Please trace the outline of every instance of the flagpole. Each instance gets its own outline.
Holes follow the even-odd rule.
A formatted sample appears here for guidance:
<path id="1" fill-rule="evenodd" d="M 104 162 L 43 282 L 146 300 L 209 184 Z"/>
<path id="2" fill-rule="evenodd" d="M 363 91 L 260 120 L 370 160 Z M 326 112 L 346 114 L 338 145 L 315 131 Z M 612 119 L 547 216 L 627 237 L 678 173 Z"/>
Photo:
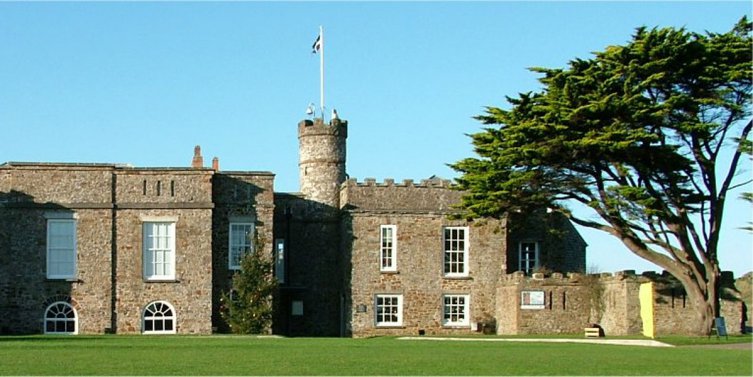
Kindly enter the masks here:
<path id="1" fill-rule="evenodd" d="M 325 121 L 325 113 L 324 108 L 325 110 L 324 87 L 324 43 L 323 28 L 324 27 L 320 26 L 320 42 L 321 46 L 320 51 L 320 102 L 322 118 L 322 121 Z"/>

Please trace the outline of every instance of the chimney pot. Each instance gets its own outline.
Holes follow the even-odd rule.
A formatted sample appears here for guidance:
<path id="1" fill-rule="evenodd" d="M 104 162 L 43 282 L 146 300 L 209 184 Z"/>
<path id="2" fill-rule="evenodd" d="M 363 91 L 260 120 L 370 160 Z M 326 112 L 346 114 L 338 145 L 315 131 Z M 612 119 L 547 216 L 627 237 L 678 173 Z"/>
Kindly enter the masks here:
<path id="1" fill-rule="evenodd" d="M 199 145 L 196 145 L 194 149 L 194 155 L 192 161 L 192 168 L 199 169 L 203 168 L 203 158 L 201 154 L 201 149 Z"/>

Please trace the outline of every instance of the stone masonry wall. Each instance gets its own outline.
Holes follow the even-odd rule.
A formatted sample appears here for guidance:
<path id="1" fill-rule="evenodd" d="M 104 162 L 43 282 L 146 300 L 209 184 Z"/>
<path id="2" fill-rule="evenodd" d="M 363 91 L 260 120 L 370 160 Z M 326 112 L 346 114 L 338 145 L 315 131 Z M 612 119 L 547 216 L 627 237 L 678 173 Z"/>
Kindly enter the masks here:
<path id="1" fill-rule="evenodd" d="M 228 264 L 229 236 L 229 223 L 234 218 L 249 218 L 254 220 L 255 230 L 264 246 L 264 250 L 257 250 L 272 260 L 273 256 L 274 241 L 273 228 L 274 197 L 273 188 L 274 175 L 267 172 L 221 172 L 213 176 L 213 199 L 214 205 L 212 234 L 213 264 L 212 275 L 213 284 L 212 295 L 212 324 L 217 331 L 224 332 L 230 331 L 226 323 L 222 320 L 220 312 L 220 299 L 223 293 L 231 290 L 234 271 L 229 270 Z"/>
<path id="2" fill-rule="evenodd" d="M 342 121 L 334 118 L 329 124 L 325 124 L 320 118 L 313 121 L 301 121 L 298 126 L 299 148 L 299 173 L 300 191 L 311 201 L 326 205 L 322 209 L 330 208 L 329 212 L 324 214 L 330 215 L 339 208 L 338 203 L 339 199 L 340 185 L 345 179 L 347 125 L 347 121 Z"/>
<path id="3" fill-rule="evenodd" d="M 453 211 L 452 207 L 460 202 L 462 192 L 449 189 L 451 185 L 450 181 L 437 179 L 423 180 L 417 183 L 412 180 L 404 180 L 400 184 L 391 179 L 387 179 L 382 183 L 378 183 L 373 179 L 367 178 L 362 184 L 351 178 L 343 183 L 340 193 L 342 206 L 346 209 L 381 211 L 390 211 L 404 213 L 422 212 L 443 213 L 449 213 Z"/>
<path id="4" fill-rule="evenodd" d="M 5 202 L 37 203 L 54 203 L 65 207 L 101 205 L 111 204 L 112 170 L 116 165 L 100 164 L 51 164 L 10 163 L 0 166 L 0 193 L 3 193 Z"/>
<path id="5" fill-rule="evenodd" d="M 547 213 L 543 212 L 532 214 L 514 214 L 510 215 L 509 243 L 511 247 L 507 270 L 511 272 L 519 270 L 519 257 L 518 246 L 521 241 L 534 241 L 539 243 L 540 251 L 538 272 L 550 273 L 555 272 L 585 272 L 586 250 L 586 244 L 577 231 L 567 218 L 558 213 Z"/>
<path id="6" fill-rule="evenodd" d="M 174 208 L 193 208 L 197 207 L 211 208 L 212 196 L 212 181 L 213 171 L 208 169 L 168 168 L 134 168 L 117 170 L 115 195 L 119 208 L 149 208 L 170 206 Z"/>
<path id="7" fill-rule="evenodd" d="M 562 274 L 556 272 L 551 279 L 544 279 L 543 274 L 535 273 L 533 278 L 525 278 L 523 272 L 517 272 L 502 278 L 497 288 L 497 296 L 506 298 L 498 303 L 497 310 L 498 334 L 502 335 L 523 334 L 542 334 L 575 333 L 581 331 L 589 321 L 591 306 L 591 292 L 578 286 L 578 279 L 564 279 Z M 542 307 L 529 309 L 521 309 L 522 292 L 543 292 L 544 303 Z M 572 277 L 578 277 L 578 274 L 571 274 Z"/>
<path id="8" fill-rule="evenodd" d="M 642 330 L 638 292 L 640 284 L 648 282 L 654 282 L 654 316 L 657 335 L 680 334 L 692 334 L 693 311 L 680 286 L 666 275 L 647 273 L 637 277 L 631 270 L 613 274 L 607 273 L 592 275 L 554 273 L 546 278 L 543 273 L 534 273 L 532 277 L 525 277 L 521 271 L 503 277 L 497 286 L 496 292 L 497 296 L 496 318 L 498 324 L 497 333 L 501 335 L 528 334 L 548 334 L 559 333 L 582 334 L 583 328 L 592 323 L 598 323 L 607 335 L 639 335 Z M 741 313 L 741 303 L 734 299 L 723 299 L 722 304 L 722 316 L 726 318 L 727 329 L 730 334 L 740 333 Z M 521 308 L 522 292 L 543 291 L 544 305 L 539 308 Z"/>
<path id="9" fill-rule="evenodd" d="M 508 307 L 518 295 L 510 297 L 504 287 L 497 290 L 497 283 L 512 265 L 517 270 L 517 243 L 522 240 L 534 240 L 541 243 L 541 260 L 543 265 L 555 271 L 585 269 L 585 244 L 568 220 L 556 214 L 534 214 L 526 216 L 514 216 L 507 220 L 489 220 L 471 222 L 449 219 L 463 195 L 462 191 L 453 190 L 450 181 L 432 178 L 415 183 L 409 179 L 396 184 L 391 178 L 379 184 L 373 179 L 366 179 L 362 184 L 351 178 L 342 184 L 340 201 L 345 213 L 343 220 L 343 249 L 350 264 L 345 269 L 347 273 L 344 286 L 352 289 L 346 301 L 350 323 L 349 332 L 356 336 L 424 333 L 429 334 L 449 334 L 476 331 L 479 323 L 492 327 L 497 326 L 503 331 L 519 331 L 517 324 L 511 328 L 508 321 L 525 324 L 528 318 L 517 318 L 518 312 L 510 313 Z M 470 277 L 458 279 L 445 278 L 443 272 L 443 230 L 444 226 L 467 226 L 470 234 L 469 261 Z M 374 302 L 376 294 L 403 294 L 403 326 L 396 328 L 376 328 L 375 323 Z M 470 294 L 470 325 L 462 329 L 443 327 L 443 294 Z M 379 268 L 379 225 L 397 225 L 398 273 L 382 273 Z M 574 293 L 570 309 L 578 309 L 580 296 Z M 551 293 L 562 296 L 563 292 L 557 291 Z M 553 326 L 554 331 L 564 331 Z"/>
<path id="10" fill-rule="evenodd" d="M 76 309 L 79 333 L 140 332 L 143 309 L 153 300 L 166 300 L 175 307 L 178 333 L 211 333 L 211 235 L 212 223 L 211 178 L 214 171 L 203 169 L 137 169 L 122 165 L 92 164 L 11 163 L 0 166 L 0 272 L 0 328 L 1 332 L 26 333 L 41 332 L 45 307 L 55 301 L 69 302 Z M 143 221 L 156 216 L 168 217 L 176 220 L 176 280 L 169 282 L 145 282 L 143 276 Z M 46 217 L 58 217 L 62 214 L 76 220 L 76 277 L 72 279 L 46 279 Z"/>
<path id="11" fill-rule="evenodd" d="M 286 281 L 282 283 L 277 296 L 274 331 L 286 335 L 340 336 L 342 332 L 342 259 L 339 248 L 340 186 L 345 179 L 346 149 L 348 122 L 334 118 L 327 124 L 321 118 L 312 120 L 304 120 L 298 124 L 300 194 L 281 194 L 275 197 L 275 238 L 285 241 L 284 259 Z"/>
<path id="12" fill-rule="evenodd" d="M 309 200 L 304 196 L 292 194 L 277 194 L 275 201 L 275 239 L 285 239 L 286 248 L 285 252 L 286 280 L 280 287 L 274 329 L 276 333 L 293 336 L 340 336 L 342 331 L 343 266 L 347 261 L 340 249 L 340 230 L 339 211 L 330 207 L 322 211 L 323 204 Z M 323 218 L 324 213 L 338 214 L 338 217 Z M 294 313 L 293 304 L 302 311 Z"/>
<path id="13" fill-rule="evenodd" d="M 656 320 L 655 326 L 658 334 L 688 334 L 693 332 L 694 328 L 692 319 L 695 314 L 695 309 L 680 283 L 666 273 L 661 275 L 657 274 L 644 274 L 646 278 L 654 283 L 655 296 L 654 313 Z M 743 306 L 734 284 L 731 272 L 722 272 L 722 285 L 721 316 L 724 317 L 728 333 L 737 334 L 741 333 L 742 312 Z"/>
<path id="14" fill-rule="evenodd" d="M 211 334 L 212 282 L 212 171 L 203 169 L 130 169 L 117 172 L 116 205 L 118 209 L 116 216 L 117 273 L 116 277 L 117 333 L 137 333 L 143 331 L 141 319 L 146 306 L 155 301 L 167 301 L 175 310 L 177 333 Z M 143 222 L 163 220 L 175 222 L 175 279 L 171 281 L 147 281 L 143 274 Z"/>
<path id="15" fill-rule="evenodd" d="M 605 273 L 603 278 L 600 274 L 584 276 L 584 281 L 590 284 L 589 290 L 597 289 L 593 284 L 597 280 L 601 285 L 601 289 L 596 291 L 601 293 L 600 301 L 591 309 L 589 323 L 599 323 L 609 334 L 620 335 L 639 334 L 642 329 L 642 321 L 640 317 L 640 304 L 638 300 L 639 288 L 642 281 L 634 277 L 632 271 L 616 272 L 610 279 L 611 274 Z"/>
<path id="16" fill-rule="evenodd" d="M 78 333 L 103 333 L 111 324 L 111 212 L 111 167 L 106 165 L 67 165 L 47 164 L 37 167 L 26 164 L 13 165 L 7 164 L 0 167 L 0 333 L 39 333 L 43 331 L 43 317 L 47 306 L 57 300 L 71 303 L 78 315 Z M 77 238 L 77 271 L 75 279 L 46 279 L 47 216 L 57 216 L 61 214 L 75 219 Z"/>
<path id="17" fill-rule="evenodd" d="M 143 312 L 147 305 L 155 301 L 166 301 L 175 309 L 177 333 L 192 333 L 207 334 L 211 333 L 211 304 L 212 282 L 211 229 L 212 214 L 210 209 L 157 209 L 153 210 L 118 210 L 117 219 L 118 236 L 117 273 L 117 333 L 138 333 L 142 331 L 141 320 Z M 143 274 L 143 232 L 142 225 L 146 216 L 153 218 L 175 219 L 175 279 L 171 281 L 146 281 Z"/>
<path id="18" fill-rule="evenodd" d="M 0 209 L 0 251 L 0 276 L 0 299 L 0 333 L 38 333 L 43 331 L 43 317 L 47 305 L 67 297 L 73 298 L 79 319 L 79 333 L 103 333 L 110 325 L 111 284 L 110 277 L 110 210 L 71 209 L 77 218 L 78 245 L 77 278 L 72 280 L 46 279 L 46 223 L 45 214 L 49 210 L 29 209 Z"/>
<path id="19" fill-rule="evenodd" d="M 503 272 L 505 261 L 505 243 L 504 222 L 492 220 L 469 223 L 461 220 L 448 220 L 445 214 L 366 213 L 352 212 L 343 218 L 343 247 L 351 263 L 347 268 L 345 287 L 350 287 L 350 292 L 346 296 L 346 309 L 349 326 L 346 333 L 358 337 L 379 335 L 418 334 L 420 330 L 427 334 L 466 334 L 476 331 L 475 324 L 482 319 L 492 316 L 495 305 L 494 283 Z M 447 278 L 443 272 L 443 230 L 444 226 L 467 226 L 469 234 L 468 278 Z M 375 298 L 377 294 L 403 294 L 403 325 L 396 328 L 375 327 Z M 470 296 L 470 326 L 459 328 L 443 326 L 443 294 L 466 294 Z M 380 272 L 380 225 L 397 225 L 397 272 Z M 366 311 L 358 311 L 359 306 Z"/>

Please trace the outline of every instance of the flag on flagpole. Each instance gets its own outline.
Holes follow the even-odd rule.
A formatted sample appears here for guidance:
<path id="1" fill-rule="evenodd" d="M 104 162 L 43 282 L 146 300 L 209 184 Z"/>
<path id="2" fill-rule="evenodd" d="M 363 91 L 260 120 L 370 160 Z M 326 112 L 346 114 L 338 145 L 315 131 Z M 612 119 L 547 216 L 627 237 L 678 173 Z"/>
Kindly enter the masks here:
<path id="1" fill-rule="evenodd" d="M 322 34 L 318 35 L 313 45 L 312 46 L 312 53 L 316 53 L 320 51 L 322 46 L 321 35 Z"/>
<path id="2" fill-rule="evenodd" d="M 325 117 L 324 92 L 324 50 L 323 45 L 324 41 L 323 34 L 323 28 L 324 27 L 320 26 L 318 35 L 315 41 L 312 46 L 312 53 L 318 53 L 320 58 L 320 108 L 322 116 L 323 121 Z"/>

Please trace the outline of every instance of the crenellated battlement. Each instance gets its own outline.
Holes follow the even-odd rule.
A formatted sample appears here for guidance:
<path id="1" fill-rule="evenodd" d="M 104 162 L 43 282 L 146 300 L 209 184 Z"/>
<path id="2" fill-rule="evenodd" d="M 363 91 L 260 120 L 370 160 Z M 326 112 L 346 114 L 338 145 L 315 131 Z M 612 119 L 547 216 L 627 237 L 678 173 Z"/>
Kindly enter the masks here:
<path id="1" fill-rule="evenodd" d="M 607 282 L 629 280 L 642 281 L 640 282 L 650 281 L 674 284 L 680 282 L 667 271 L 658 272 L 654 271 L 645 271 L 639 274 L 634 270 L 622 270 L 614 272 L 605 272 L 588 274 L 575 272 L 561 273 L 557 272 L 551 273 L 536 272 L 531 274 L 530 276 L 521 271 L 517 271 L 501 276 L 502 282 L 510 283 L 525 282 L 534 282 L 545 285 L 565 283 L 568 284 L 574 284 L 588 280 L 591 282 Z M 734 275 L 732 271 L 722 271 L 722 282 L 734 282 Z"/>
<path id="2" fill-rule="evenodd" d="M 345 181 L 340 187 L 340 203 L 342 208 L 346 208 L 352 211 L 363 210 L 386 212 L 392 212 L 397 211 L 415 213 L 449 213 L 454 211 L 454 206 L 460 202 L 462 192 L 451 189 L 453 183 L 449 180 L 434 177 L 417 182 L 411 179 L 406 179 L 399 183 L 390 178 L 378 183 L 375 178 L 366 178 L 362 183 L 352 178 Z"/>
<path id="3" fill-rule="evenodd" d="M 366 178 L 362 181 L 359 182 L 356 178 L 351 178 L 345 181 L 343 185 L 359 187 L 388 187 L 411 188 L 443 188 L 445 189 L 452 188 L 454 185 L 451 180 L 432 177 L 433 178 L 423 179 L 417 182 L 413 179 L 403 179 L 402 182 L 397 182 L 392 178 L 386 178 L 381 182 L 377 182 L 376 178 Z"/>
<path id="4" fill-rule="evenodd" d="M 501 279 L 506 282 L 536 282 L 546 284 L 573 283 L 578 283 L 587 280 L 610 281 L 632 279 L 637 279 L 643 277 L 654 277 L 662 275 L 652 271 L 641 274 L 636 274 L 635 270 L 625 270 L 612 273 L 607 272 L 588 274 L 575 272 L 561 273 L 557 272 L 551 273 L 536 272 L 531 274 L 530 276 L 521 271 L 516 271 L 502 276 Z"/>
<path id="5" fill-rule="evenodd" d="M 308 136 L 327 135 L 347 138 L 348 123 L 346 120 L 336 119 L 332 119 L 329 123 L 325 123 L 320 117 L 313 120 L 306 119 L 298 123 L 298 131 L 299 137 L 304 136 Z"/>

